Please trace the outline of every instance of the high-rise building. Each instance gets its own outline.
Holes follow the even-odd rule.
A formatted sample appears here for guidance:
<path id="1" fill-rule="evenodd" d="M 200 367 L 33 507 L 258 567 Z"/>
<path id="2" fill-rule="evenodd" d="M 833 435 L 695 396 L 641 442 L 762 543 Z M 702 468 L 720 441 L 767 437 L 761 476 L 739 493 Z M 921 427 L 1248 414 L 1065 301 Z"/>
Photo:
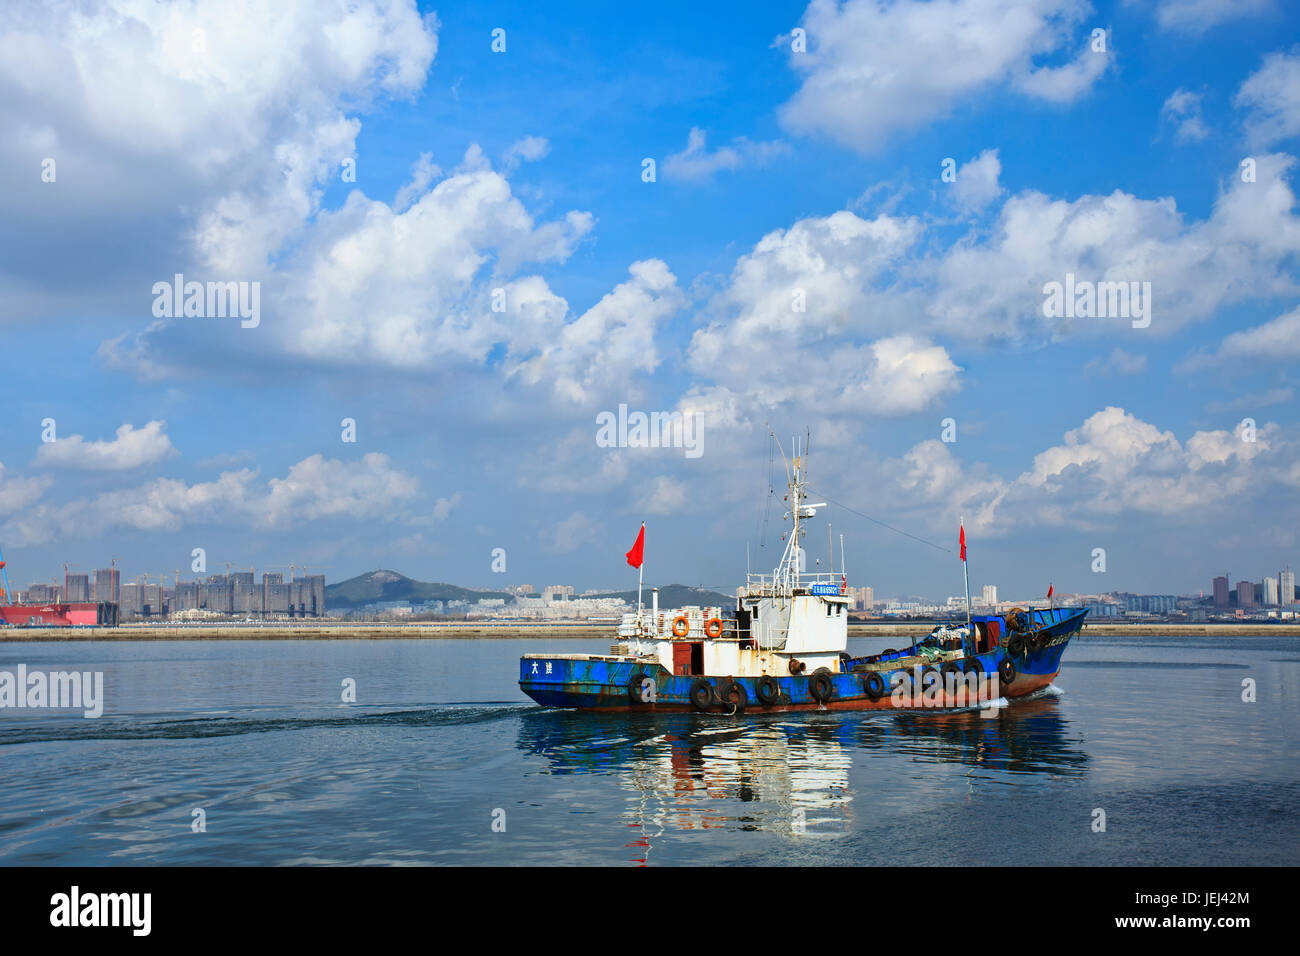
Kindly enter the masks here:
<path id="1" fill-rule="evenodd" d="M 323 616 L 325 612 L 325 592 L 326 584 L 324 575 L 311 575 L 304 578 L 308 583 L 309 604 L 307 609 L 310 614 L 316 616 Z"/>
<path id="2" fill-rule="evenodd" d="M 105 569 L 97 569 L 94 574 L 94 600 L 99 602 L 120 603 L 120 572 L 114 567 Z"/>
<path id="3" fill-rule="evenodd" d="M 202 606 L 209 610 L 224 613 L 232 613 L 232 596 L 230 584 L 223 575 L 214 575 L 209 577 L 208 581 L 202 586 L 201 599 Z"/>
<path id="4" fill-rule="evenodd" d="M 323 616 L 325 609 L 325 575 L 310 575 L 294 580 L 289 586 L 289 612 L 291 616 Z"/>
<path id="5" fill-rule="evenodd" d="M 1229 584 L 1227 576 L 1217 576 L 1213 580 L 1214 605 L 1216 609 L 1227 609 L 1229 606 Z"/>
<path id="6" fill-rule="evenodd" d="M 1255 587 L 1253 583 L 1248 581 L 1238 581 L 1237 587 L 1238 607 L 1243 608 L 1252 608 L 1256 606 L 1255 597 Z"/>
<path id="7" fill-rule="evenodd" d="M 90 578 L 88 574 L 65 574 L 65 601 L 85 602 L 91 600 L 90 583 Z"/>
<path id="8" fill-rule="evenodd" d="M 282 575 L 277 575 L 264 576 L 264 607 L 267 615 L 279 615 L 289 613 L 290 591 L 290 585 L 283 583 Z M 274 578 L 270 581 L 266 581 L 267 577 Z"/>
<path id="9" fill-rule="evenodd" d="M 874 604 L 874 590 L 870 587 L 849 587 L 845 594 L 850 598 L 852 609 L 857 610 L 870 610 Z"/>
<path id="10" fill-rule="evenodd" d="M 247 614 L 262 611 L 260 590 L 256 587 L 254 571 L 249 572 L 237 572 L 230 575 L 230 579 L 232 594 L 232 609 L 233 613 Z"/>
<path id="11" fill-rule="evenodd" d="M 272 600 L 272 588 L 277 585 L 281 585 L 283 581 L 283 575 L 279 573 L 272 573 L 264 572 L 261 588 L 261 606 L 264 614 L 269 614 L 277 610 L 283 612 L 286 608 L 274 608 Z M 283 602 L 287 607 L 287 597 Z"/>
<path id="12" fill-rule="evenodd" d="M 62 596 L 61 588 L 55 584 L 32 584 L 29 589 L 28 594 L 29 603 L 38 604 L 56 603 L 60 601 Z"/>
<path id="13" fill-rule="evenodd" d="M 985 607 L 996 607 L 997 603 L 997 587 L 994 585 L 983 585 L 983 598 L 982 602 Z"/>
<path id="14" fill-rule="evenodd" d="M 144 585 L 143 598 L 145 605 L 145 609 L 150 616 L 160 616 L 169 612 L 168 592 L 160 578 L 156 583 Z"/>
<path id="15" fill-rule="evenodd" d="M 178 582 L 174 591 L 173 611 L 198 610 L 201 606 L 201 587 L 199 581 L 190 581 L 186 582 Z"/>
<path id="16" fill-rule="evenodd" d="M 1279 579 L 1267 577 L 1262 581 L 1263 605 L 1270 607 L 1276 607 L 1279 603 Z"/>
<path id="17" fill-rule="evenodd" d="M 144 588 L 141 584 L 134 582 L 129 582 L 120 586 L 119 613 L 124 616 L 135 616 L 141 614 L 145 603 L 144 598 Z"/>
<path id="18" fill-rule="evenodd" d="M 1279 600 L 1282 605 L 1290 605 L 1296 603 L 1295 580 L 1295 574 L 1288 568 L 1280 572 L 1279 577 Z"/>

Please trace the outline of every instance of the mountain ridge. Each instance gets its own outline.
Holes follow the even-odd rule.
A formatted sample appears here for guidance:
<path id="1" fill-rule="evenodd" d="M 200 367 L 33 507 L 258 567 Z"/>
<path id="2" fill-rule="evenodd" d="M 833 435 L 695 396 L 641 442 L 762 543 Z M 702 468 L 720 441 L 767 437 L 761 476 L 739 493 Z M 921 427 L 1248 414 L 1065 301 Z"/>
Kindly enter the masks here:
<path id="1" fill-rule="evenodd" d="M 482 599 L 505 599 L 508 603 L 515 596 L 505 591 L 478 590 L 442 582 L 423 582 L 388 569 L 378 569 L 326 586 L 326 608 L 351 609 L 378 602 L 403 601 L 415 602 L 460 600 L 474 603 Z M 660 586 L 660 607 L 670 608 L 693 604 L 729 607 L 735 599 L 715 591 L 677 584 Z M 591 598 L 621 598 L 635 606 L 637 593 L 634 589 L 627 591 L 605 592 L 584 596 Z M 651 600 L 650 588 L 646 587 L 642 593 L 643 604 L 648 608 Z"/>

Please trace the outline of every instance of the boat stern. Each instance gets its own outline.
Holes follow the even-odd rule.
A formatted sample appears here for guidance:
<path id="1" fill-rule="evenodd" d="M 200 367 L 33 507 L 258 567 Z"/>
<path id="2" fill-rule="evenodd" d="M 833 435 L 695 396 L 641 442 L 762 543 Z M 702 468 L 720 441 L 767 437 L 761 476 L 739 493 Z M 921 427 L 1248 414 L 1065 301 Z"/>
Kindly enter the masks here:
<path id="1" fill-rule="evenodd" d="M 548 707 L 594 709 L 616 709 L 630 706 L 633 678 L 642 674 L 651 675 L 658 665 L 631 656 L 570 654 L 526 654 L 521 657 L 519 686 L 524 693 L 538 703 Z"/>

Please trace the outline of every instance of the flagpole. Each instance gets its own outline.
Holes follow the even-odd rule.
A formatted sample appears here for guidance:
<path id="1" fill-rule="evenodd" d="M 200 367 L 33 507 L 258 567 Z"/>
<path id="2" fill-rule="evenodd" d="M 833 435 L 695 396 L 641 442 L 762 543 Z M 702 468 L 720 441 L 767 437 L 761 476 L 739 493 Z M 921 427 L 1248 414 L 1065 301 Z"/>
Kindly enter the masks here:
<path id="1" fill-rule="evenodd" d="M 638 610 L 637 614 L 638 624 L 639 631 L 642 619 L 642 588 L 644 559 L 638 564 Z M 641 526 L 643 534 L 644 526 L 644 520 Z"/>
<path id="2" fill-rule="evenodd" d="M 960 518 L 963 539 L 962 556 L 966 600 L 967 616 L 967 628 L 968 636 L 971 640 L 971 646 L 973 650 L 975 646 L 972 622 L 971 603 L 969 583 L 968 564 L 965 556 L 964 539 L 964 516 Z"/>

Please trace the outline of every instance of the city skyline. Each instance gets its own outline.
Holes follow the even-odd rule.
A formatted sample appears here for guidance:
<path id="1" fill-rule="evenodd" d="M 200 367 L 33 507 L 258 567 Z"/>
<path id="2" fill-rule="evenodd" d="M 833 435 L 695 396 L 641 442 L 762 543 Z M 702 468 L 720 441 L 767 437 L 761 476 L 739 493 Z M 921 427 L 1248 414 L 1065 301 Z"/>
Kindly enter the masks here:
<path id="1" fill-rule="evenodd" d="M 31 581 L 25 589 L 14 584 L 15 594 L 31 601 L 72 601 L 115 600 L 105 595 L 100 577 L 109 577 L 109 594 L 114 587 L 161 587 L 172 594 L 178 584 L 185 586 L 213 583 L 224 579 L 233 587 L 241 582 L 251 587 L 259 569 L 198 572 L 181 581 L 173 572 L 171 585 L 166 584 L 167 575 L 140 574 L 122 580 L 122 570 L 114 566 L 86 571 L 66 570 L 62 588 L 55 580 Z M 1243 579 L 1235 581 L 1225 574 L 1212 577 L 1210 588 L 1149 592 L 1116 587 L 1090 591 L 1055 588 L 1057 599 L 1106 595 L 1173 595 L 1184 599 L 1209 598 L 1217 609 L 1232 606 L 1281 607 L 1298 602 L 1294 572 L 1288 567 L 1254 581 Z M 568 599 L 624 592 L 628 588 L 588 588 L 581 584 L 552 584 L 528 593 L 521 589 L 533 587 L 516 583 L 486 584 L 463 581 L 432 581 L 424 583 L 444 584 L 484 593 L 534 594 L 550 601 L 552 593 Z M 971 587 L 971 604 L 981 606 L 1023 603 L 1027 596 L 999 599 L 999 584 L 980 583 Z M 943 598 L 910 590 L 890 594 L 880 593 L 881 601 L 932 600 L 937 604 L 958 600 L 948 591 Z M 875 586 L 852 583 L 847 586 L 847 593 L 871 606 L 877 593 Z M 269 583 L 290 587 L 283 573 L 261 569 L 262 581 L 259 590 Z M 717 591 L 723 589 L 679 581 L 645 583 L 646 594 L 654 586 L 682 585 Z M 294 582 L 308 580 L 326 582 L 327 575 L 296 575 Z M 1249 585 L 1252 590 L 1247 604 L 1241 605 L 1241 585 Z M 371 572 L 364 572 L 332 583 L 341 583 Z M 403 573 L 392 568 L 375 570 Z M 33 589 L 42 589 L 33 598 Z M 1284 599 L 1289 590 L 1290 600 Z"/>
<path id="2" fill-rule="evenodd" d="M 768 424 L 784 446 L 811 430 L 810 487 L 828 503 L 805 542 L 810 558 L 839 563 L 841 532 L 849 577 L 886 593 L 952 593 L 960 584 L 956 528 L 964 516 L 973 576 L 1015 594 L 1115 589 L 1171 594 L 1231 568 L 1283 568 L 1300 550 L 1300 404 L 1289 368 L 1300 355 L 1300 213 L 1294 204 L 1300 140 L 1300 19 L 1289 5 L 1045 1 L 1024 5 L 1009 28 L 1001 4 L 954 0 L 952 22 L 988 43 L 960 44 L 910 3 L 752 4 L 745 14 L 675 2 L 568 17 L 492 2 L 463 11 L 360 0 L 356 10 L 285 3 L 250 9 L 236 30 L 220 4 L 92 6 L 76 30 L 57 7 L 24 6 L 21 41 L 0 64 L 0 115 L 13 140 L 0 157 L 0 319 L 13 362 L 5 374 L 6 427 L 0 434 L 0 548 L 13 569 L 145 565 L 162 554 L 167 575 L 196 548 L 266 567 L 293 555 L 341 580 L 382 565 L 430 582 L 564 577 L 614 591 L 630 586 L 622 555 L 645 519 L 647 575 L 725 589 L 779 562 L 783 483 Z M 941 72 L 914 51 L 952 48 L 958 58 Z M 67 69 L 48 70 L 41 50 L 64 50 Z"/>

